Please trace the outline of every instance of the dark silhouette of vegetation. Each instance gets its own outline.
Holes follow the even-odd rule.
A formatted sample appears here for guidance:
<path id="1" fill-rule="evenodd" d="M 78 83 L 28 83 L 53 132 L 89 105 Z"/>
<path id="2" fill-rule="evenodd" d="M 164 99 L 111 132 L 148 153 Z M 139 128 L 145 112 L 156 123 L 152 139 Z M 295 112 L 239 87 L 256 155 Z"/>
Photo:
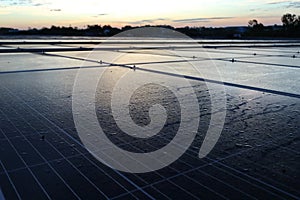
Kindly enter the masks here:
<path id="1" fill-rule="evenodd" d="M 265 32 L 264 31 L 265 28 L 263 24 L 258 22 L 258 20 L 254 19 L 252 21 L 251 19 L 248 23 L 248 27 L 249 27 L 248 31 L 248 35 L 251 36 L 263 36 L 261 35 Z"/>
<path id="2" fill-rule="evenodd" d="M 298 17 L 294 14 L 288 14 L 290 13 L 283 15 L 281 19 L 281 20 L 283 24 L 283 26 L 288 27 L 296 27 L 300 25 L 299 23 L 300 17 L 299 15 Z"/>
<path id="3" fill-rule="evenodd" d="M 248 26 L 234 27 L 224 27 L 220 28 L 204 27 L 189 27 L 189 26 L 177 28 L 167 25 L 158 25 L 153 27 L 162 27 L 175 30 L 183 33 L 191 37 L 198 38 L 252 38 L 267 37 L 274 38 L 279 37 L 296 38 L 300 38 L 300 16 L 293 14 L 286 14 L 281 17 L 282 25 L 265 26 L 257 20 L 253 19 L 248 22 Z M 109 25 L 100 26 L 102 25 L 89 25 L 84 28 L 58 26 L 54 26 L 54 25 L 49 28 L 33 29 L 29 28 L 28 30 L 20 30 L 9 28 L 0 28 L 0 35 L 38 35 L 61 36 L 112 36 L 123 31 L 129 30 L 135 28 L 139 28 L 136 26 L 127 25 L 121 28 L 112 27 Z M 147 25 L 143 27 L 150 27 L 150 25 Z"/>
<path id="4" fill-rule="evenodd" d="M 291 37 L 299 37 L 300 33 L 300 16 L 296 16 L 295 14 L 291 14 L 287 13 L 288 14 L 283 15 L 281 19 L 285 32 L 286 35 L 284 36 Z"/>
<path id="5" fill-rule="evenodd" d="M 255 19 L 252 20 L 251 19 L 248 23 L 248 26 L 252 28 L 252 29 L 256 31 L 260 31 L 264 29 L 264 25 L 261 23 L 257 23 L 259 22 Z"/>
<path id="6" fill-rule="evenodd" d="M 261 23 L 257 23 L 259 22 L 255 19 L 252 19 L 254 20 L 250 20 L 248 23 L 248 26 L 252 28 L 262 28 L 265 26 Z"/>

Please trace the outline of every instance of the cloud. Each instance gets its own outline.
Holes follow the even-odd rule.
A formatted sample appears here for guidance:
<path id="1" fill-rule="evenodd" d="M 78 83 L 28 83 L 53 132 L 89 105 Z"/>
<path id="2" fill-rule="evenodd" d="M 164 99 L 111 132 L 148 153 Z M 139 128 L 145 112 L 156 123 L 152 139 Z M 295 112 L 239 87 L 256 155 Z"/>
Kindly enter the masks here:
<path id="1" fill-rule="evenodd" d="M 31 5 L 33 6 L 37 6 L 35 7 L 42 6 L 45 4 L 38 3 L 34 4 Z"/>
<path id="2" fill-rule="evenodd" d="M 283 8 L 281 7 L 290 8 L 300 8 L 300 1 L 273 1 L 275 2 L 270 2 L 266 4 L 268 5 L 272 5 L 277 6 Z"/>
<path id="3" fill-rule="evenodd" d="M 290 2 L 288 6 L 287 4 L 287 8 L 300 8 L 300 2 Z"/>
<path id="4" fill-rule="evenodd" d="M 59 12 L 63 10 L 59 9 L 52 9 L 49 11 L 54 12 Z"/>
<path id="5" fill-rule="evenodd" d="M 102 13 L 98 14 L 91 17 L 99 18 L 98 17 L 109 15 L 106 13 Z"/>
<path id="6" fill-rule="evenodd" d="M 209 22 L 214 20 L 218 20 L 231 19 L 236 17 L 211 17 L 209 18 L 193 18 L 181 19 L 171 20 L 171 22 L 176 23 L 192 23 L 205 22 Z M 165 22 L 169 22 L 170 19 L 166 18 L 157 18 L 153 19 L 145 19 L 136 21 L 126 22 L 126 23 L 135 25 L 138 24 L 156 24 Z"/>
<path id="7" fill-rule="evenodd" d="M 167 18 L 157 18 L 156 20 L 160 21 L 169 20 Z"/>
<path id="8" fill-rule="evenodd" d="M 0 0 L 0 2 L 2 5 L 0 7 L 4 7 L 5 5 L 5 7 L 14 6 L 32 6 L 37 7 L 46 5 L 50 5 L 50 2 L 43 0 Z"/>
<path id="9" fill-rule="evenodd" d="M 161 22 L 167 20 L 167 18 L 158 18 L 154 19 L 147 19 L 135 21 L 130 22 L 126 22 L 129 24 L 151 24 Z"/>
<path id="10" fill-rule="evenodd" d="M 195 18 L 181 19 L 173 20 L 173 22 L 178 23 L 178 22 L 181 23 L 190 23 L 205 22 L 209 22 L 215 20 L 217 20 L 232 19 L 236 17 L 210 17 L 208 18 Z"/>
<path id="11" fill-rule="evenodd" d="M 30 0 L 0 0 L 1 4 L 5 6 L 20 6 L 25 5 L 29 5 L 33 2 Z"/>
<path id="12" fill-rule="evenodd" d="M 270 0 L 272 1 L 262 2 L 263 3 L 259 2 L 259 4 L 256 6 L 252 7 L 248 10 L 252 13 L 261 13 L 259 14 L 266 13 L 278 13 L 278 15 L 282 14 L 282 10 L 289 9 L 299 9 L 300 7 L 300 1 L 278 0 Z M 280 11 L 280 13 L 277 12 Z"/>
<path id="13" fill-rule="evenodd" d="M 274 1 L 276 2 L 272 2 L 266 3 L 269 5 L 276 5 L 288 3 L 285 1 Z"/>

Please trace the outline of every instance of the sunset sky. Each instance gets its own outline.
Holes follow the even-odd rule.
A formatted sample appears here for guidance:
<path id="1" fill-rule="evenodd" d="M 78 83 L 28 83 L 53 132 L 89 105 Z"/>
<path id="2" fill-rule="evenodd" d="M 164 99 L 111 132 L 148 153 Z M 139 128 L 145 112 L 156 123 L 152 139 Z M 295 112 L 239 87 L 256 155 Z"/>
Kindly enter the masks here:
<path id="1" fill-rule="evenodd" d="M 182 1 L 168 0 L 88 0 L 0 0 L 0 27 L 12 27 L 22 29 L 33 28 L 48 27 L 52 25 L 63 26 L 74 26 L 83 27 L 88 24 L 99 24 L 103 25 L 108 24 L 119 27 L 125 25 L 168 24 L 176 27 L 183 26 L 204 26 L 209 27 L 246 25 L 249 20 L 254 18 L 266 25 L 281 24 L 280 18 L 283 14 L 288 13 L 300 14 L 300 0 L 295 1 L 275 0 L 182 0 Z"/>

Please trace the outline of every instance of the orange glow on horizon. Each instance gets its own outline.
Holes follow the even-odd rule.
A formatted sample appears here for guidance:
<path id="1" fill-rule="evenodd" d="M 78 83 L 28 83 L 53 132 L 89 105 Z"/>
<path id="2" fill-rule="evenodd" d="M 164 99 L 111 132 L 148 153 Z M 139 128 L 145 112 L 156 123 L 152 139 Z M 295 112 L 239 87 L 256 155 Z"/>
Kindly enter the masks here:
<path id="1" fill-rule="evenodd" d="M 88 25 L 96 24 L 101 25 L 109 25 L 120 28 L 126 25 L 136 26 L 151 25 L 170 25 L 176 27 L 192 26 L 203 27 L 247 26 L 249 20 L 256 19 L 265 25 L 281 24 L 281 16 L 286 13 L 293 13 L 297 14 L 299 10 L 297 6 L 291 8 L 288 1 L 284 0 L 263 1 L 257 0 L 243 0 L 239 1 L 219 0 L 193 0 L 179 1 L 175 2 L 170 0 L 160 1 L 161 0 L 144 1 L 130 0 L 125 2 L 114 0 L 109 1 L 95 0 L 85 0 L 84 4 L 79 0 L 74 0 L 70 3 L 69 1 L 51 0 L 32 0 L 27 3 L 22 4 L 17 0 L 3 0 L 8 4 L 0 5 L 0 27 L 9 27 L 21 29 L 49 27 L 52 25 L 59 26 L 69 26 L 82 28 Z M 16 1 L 16 5 L 12 5 L 8 2 Z"/>

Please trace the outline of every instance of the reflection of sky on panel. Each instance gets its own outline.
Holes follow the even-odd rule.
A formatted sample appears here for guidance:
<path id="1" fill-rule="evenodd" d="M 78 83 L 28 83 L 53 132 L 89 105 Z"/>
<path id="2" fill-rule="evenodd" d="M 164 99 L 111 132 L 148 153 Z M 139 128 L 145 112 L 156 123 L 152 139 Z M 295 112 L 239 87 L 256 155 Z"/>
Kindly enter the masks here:
<path id="1" fill-rule="evenodd" d="M 79 47 L 120 48 L 130 48 L 127 50 L 119 50 L 95 51 L 91 54 L 88 52 L 50 52 L 49 55 L 27 54 L 1 54 L 2 59 L 0 59 L 1 72 L 6 71 L 59 68 L 78 67 L 83 65 L 94 66 L 100 66 L 100 63 L 90 62 L 84 62 L 76 58 L 84 59 L 88 58 L 90 60 L 121 64 L 135 65 L 139 68 L 152 69 L 160 69 L 157 71 L 167 72 L 169 69 L 163 66 L 171 66 L 180 74 L 206 78 L 208 79 L 219 80 L 219 76 L 215 71 L 211 69 L 213 65 L 217 66 L 223 81 L 233 83 L 240 84 L 293 93 L 300 94 L 299 85 L 300 70 L 300 60 L 297 48 L 285 48 L 281 47 L 275 48 L 225 48 L 209 49 L 193 48 L 193 45 L 189 48 L 164 50 L 163 49 L 139 50 L 134 48 L 164 46 L 163 44 L 158 45 L 156 44 L 104 44 L 98 46 L 86 44 L 81 45 L 22 45 L 21 48 L 64 48 Z M 190 66 L 194 66 L 201 74 L 195 74 L 191 68 L 186 66 L 188 62 Z M 186 46 L 186 44 L 177 44 L 176 47 Z M 10 45 L 10 47 L 18 48 L 18 45 Z M 234 58 L 236 62 L 230 62 Z M 296 54 L 296 58 L 291 57 Z"/>
<path id="2" fill-rule="evenodd" d="M 6 71 L 23 70 L 44 69 L 60 68 L 81 66 L 82 61 L 68 59 L 62 58 L 56 58 L 50 57 L 34 54 L 26 54 L 28 53 L 23 54 L 19 53 L 21 54 L 1 54 L 0 57 L 0 70 L 1 72 Z M 90 65 L 94 65 L 92 62 Z"/>
<path id="3" fill-rule="evenodd" d="M 121 196 L 131 200 L 134 196 L 126 196 L 127 190 L 135 192 L 134 188 L 111 170 L 100 164 L 93 165 L 94 159 L 88 154 L 77 154 L 87 151 L 74 141 L 79 140 L 72 118 L 72 92 L 78 68 L 72 68 L 78 66 L 94 66 L 83 71 L 93 73 L 99 73 L 101 65 L 97 63 L 78 60 L 78 58 L 86 58 L 92 60 L 136 65 L 136 71 L 126 68 L 115 66 L 107 68 L 104 78 L 109 84 L 114 77 L 124 72 L 131 77 L 139 75 L 148 76 L 151 72 L 145 70 L 154 70 L 164 81 L 162 72 L 170 72 L 169 66 L 179 74 L 219 80 L 218 75 L 212 68 L 213 65 L 217 66 L 223 81 L 299 94 L 299 69 L 295 68 L 258 64 L 231 62 L 231 58 L 268 63 L 286 64 L 300 66 L 299 59 L 287 57 L 276 57 L 281 51 L 287 53 L 298 49 L 284 48 L 273 49 L 264 48 L 268 54 L 275 55 L 262 57 L 252 55 L 254 49 L 198 49 L 150 50 L 111 51 L 80 52 L 50 52 L 46 55 L 25 53 L 15 54 L 0 54 L 0 101 L 2 106 L 0 114 L 1 122 L 0 141 L 2 149 L 9 149 L 4 134 L 8 136 L 19 149 L 15 150 L 26 159 L 30 165 L 42 162 L 36 166 L 27 168 L 33 170 L 40 182 L 46 186 L 45 190 L 55 199 L 74 197 L 63 184 L 67 184 L 83 198 L 102 198 L 97 188 L 110 198 Z M 266 198 L 289 197 L 287 191 L 297 195 L 298 179 L 294 178 L 297 173 L 297 145 L 299 125 L 299 99 L 286 96 L 266 93 L 258 91 L 226 86 L 227 108 L 226 123 L 220 139 L 214 151 L 205 159 L 197 159 L 198 142 L 176 163 L 156 173 L 136 175 L 126 174 L 126 177 L 158 199 L 162 197 L 149 188 L 153 186 L 168 198 L 190 199 L 189 194 L 214 200 L 220 193 L 229 199 L 241 195 L 259 198 L 264 194 Z M 24 199 L 31 198 L 42 199 L 40 186 L 27 184 L 32 177 L 22 175 L 26 174 L 22 164 L 14 155 L 14 151 L 10 151 L 10 155 L 1 157 L 0 166 L 0 177 L 6 177 L 1 166 L 2 161 L 9 173 L 13 183 Z M 202 119 L 210 119 L 210 109 L 206 109 L 208 96 L 204 82 L 191 81 L 200 100 Z M 31 142 L 50 163 L 66 183 L 57 178 L 52 169 L 43 163 L 38 154 L 31 151 Z M 136 103 L 151 100 L 150 90 L 143 90 L 136 94 Z M 6 191 L 11 188 L 9 180 L 1 179 L 3 193 L 12 199 L 13 195 Z M 117 135 L 104 112 L 99 113 L 105 116 L 99 121 L 106 124 L 112 135 Z M 119 137 L 119 144 L 124 144 L 128 148 L 132 148 L 139 144 L 146 145 L 150 143 L 124 143 L 124 137 Z M 3 72 L 18 70 L 33 70 L 42 69 L 47 71 L 16 72 L 8 74 Z M 105 98 L 100 102 L 103 112 L 110 105 Z M 83 179 L 81 172 L 94 184 L 95 188 Z M 22 134 L 29 138 L 30 143 L 22 139 Z M 74 163 L 74 168 L 67 164 L 67 159 Z M 112 177 L 121 183 L 124 188 L 116 184 Z M 68 158 L 60 160 L 59 152 Z M 91 85 L 89 76 L 84 84 Z M 163 92 L 157 91 L 159 96 L 166 97 Z M 98 90 L 107 93 L 104 86 Z M 64 68 L 59 72 L 50 70 Z M 274 191 L 281 196 L 272 196 Z M 123 47 L 127 45 L 105 45 Z M 193 66 L 200 72 L 195 74 Z M 167 97 L 167 103 L 174 104 Z M 13 126 L 9 124 L 7 120 L 13 121 Z M 185 89 L 179 85 L 178 90 Z M 56 192 L 59 186 L 61 193 Z M 228 60 L 214 60 L 220 58 Z M 156 138 L 157 143 L 162 140 Z M 187 189 L 182 191 L 179 187 Z M 40 137 L 45 135 L 45 140 Z M 189 99 L 190 95 L 184 97 Z M 217 191 L 216 195 L 211 193 Z"/>

